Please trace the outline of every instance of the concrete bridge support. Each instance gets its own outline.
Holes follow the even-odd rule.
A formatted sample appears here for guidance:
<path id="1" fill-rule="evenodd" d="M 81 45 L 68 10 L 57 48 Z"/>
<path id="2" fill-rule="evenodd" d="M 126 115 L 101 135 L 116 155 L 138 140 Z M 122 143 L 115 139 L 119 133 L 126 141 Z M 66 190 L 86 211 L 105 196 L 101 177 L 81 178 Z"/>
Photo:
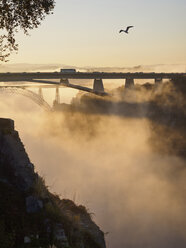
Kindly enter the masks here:
<path id="1" fill-rule="evenodd" d="M 163 81 L 163 79 L 161 78 L 155 78 L 155 84 L 157 84 L 157 85 L 162 83 Z"/>
<path id="2" fill-rule="evenodd" d="M 93 90 L 93 91 L 100 92 L 104 92 L 104 88 L 102 79 L 94 79 Z"/>
<path id="3" fill-rule="evenodd" d="M 43 95 L 42 88 L 40 86 L 38 93 L 38 94 L 43 100 Z"/>
<path id="4" fill-rule="evenodd" d="M 125 84 L 125 88 L 132 88 L 134 85 L 134 79 L 132 78 L 126 78 Z"/>
<path id="5" fill-rule="evenodd" d="M 61 78 L 60 81 L 60 83 L 65 84 L 69 84 L 69 80 L 67 78 L 65 79 Z"/>
<path id="6" fill-rule="evenodd" d="M 58 104 L 60 104 L 60 100 L 59 87 L 56 87 L 56 91 L 55 100 L 54 102 Z"/>

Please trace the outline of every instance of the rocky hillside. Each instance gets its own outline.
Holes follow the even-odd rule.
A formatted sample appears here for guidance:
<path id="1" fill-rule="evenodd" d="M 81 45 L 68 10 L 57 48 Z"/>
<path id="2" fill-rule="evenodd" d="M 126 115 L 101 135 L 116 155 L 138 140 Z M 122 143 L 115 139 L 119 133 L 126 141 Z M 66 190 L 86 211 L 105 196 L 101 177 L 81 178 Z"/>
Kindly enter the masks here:
<path id="1" fill-rule="evenodd" d="M 34 167 L 29 158 L 19 137 L 18 132 L 14 130 L 14 122 L 9 119 L 0 119 L 0 248 L 6 248 L 43 247 L 47 248 L 51 247 L 62 248 L 105 248 L 104 234 L 94 222 L 84 206 L 77 206 L 72 201 L 64 199 L 62 201 L 57 195 L 51 194 L 45 185 L 44 180 L 34 171 Z"/>

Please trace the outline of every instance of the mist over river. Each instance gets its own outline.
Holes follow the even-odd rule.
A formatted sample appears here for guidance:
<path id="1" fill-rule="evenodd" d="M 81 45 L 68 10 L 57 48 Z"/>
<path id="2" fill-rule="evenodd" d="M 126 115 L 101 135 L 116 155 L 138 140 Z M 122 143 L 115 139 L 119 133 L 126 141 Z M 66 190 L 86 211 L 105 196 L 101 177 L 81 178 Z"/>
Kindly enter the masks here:
<path id="1" fill-rule="evenodd" d="M 186 180 L 186 171 L 185 160 L 178 156 L 167 153 L 163 154 L 153 149 L 150 141 L 152 134 L 152 120 L 146 117 L 146 108 L 142 106 L 138 114 L 131 116 L 124 115 L 117 108 L 117 102 L 121 100 L 119 96 L 116 96 L 116 104 L 113 104 L 111 114 L 95 112 L 82 113 L 81 111 L 71 112 L 46 112 L 30 100 L 22 96 L 0 94 L 0 116 L 15 119 L 15 127 L 19 132 L 28 154 L 36 169 L 44 178 L 51 191 L 55 192 L 63 198 L 72 199 L 77 204 L 85 205 L 95 221 L 106 234 L 107 248 L 186 248 Z M 151 93 L 141 92 L 135 93 L 129 92 L 125 100 L 129 103 L 146 101 L 151 98 Z M 61 101 L 69 104 L 79 91 L 69 89 L 60 89 Z M 43 90 L 44 98 L 51 104 L 55 95 L 55 90 Z"/>

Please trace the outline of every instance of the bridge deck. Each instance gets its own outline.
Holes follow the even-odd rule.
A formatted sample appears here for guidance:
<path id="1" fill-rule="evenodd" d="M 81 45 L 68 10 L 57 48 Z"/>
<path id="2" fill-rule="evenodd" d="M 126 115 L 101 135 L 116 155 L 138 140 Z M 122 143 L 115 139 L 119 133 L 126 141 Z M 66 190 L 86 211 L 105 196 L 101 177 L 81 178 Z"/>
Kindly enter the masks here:
<path id="1" fill-rule="evenodd" d="M 35 73 L 0 73 L 0 82 L 4 82 L 23 81 L 30 81 L 36 79 L 59 79 L 63 78 L 74 79 L 124 79 L 128 78 L 139 79 L 155 79 L 159 78 L 164 79 L 168 79 L 180 77 L 186 77 L 186 73 L 110 73 L 100 72 L 86 73 L 82 72 L 70 73 L 50 72 L 39 72 Z"/>

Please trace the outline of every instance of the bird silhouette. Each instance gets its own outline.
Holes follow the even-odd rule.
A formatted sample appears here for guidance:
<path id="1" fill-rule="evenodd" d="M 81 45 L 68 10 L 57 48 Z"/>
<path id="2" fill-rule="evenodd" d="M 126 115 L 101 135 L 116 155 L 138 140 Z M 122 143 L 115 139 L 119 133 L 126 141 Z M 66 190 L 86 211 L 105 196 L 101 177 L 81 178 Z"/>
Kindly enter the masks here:
<path id="1" fill-rule="evenodd" d="M 119 33 L 124 32 L 128 34 L 129 29 L 135 27 L 133 26 L 129 26 L 125 29 L 127 30 L 122 30 L 122 28 L 119 32 Z"/>

